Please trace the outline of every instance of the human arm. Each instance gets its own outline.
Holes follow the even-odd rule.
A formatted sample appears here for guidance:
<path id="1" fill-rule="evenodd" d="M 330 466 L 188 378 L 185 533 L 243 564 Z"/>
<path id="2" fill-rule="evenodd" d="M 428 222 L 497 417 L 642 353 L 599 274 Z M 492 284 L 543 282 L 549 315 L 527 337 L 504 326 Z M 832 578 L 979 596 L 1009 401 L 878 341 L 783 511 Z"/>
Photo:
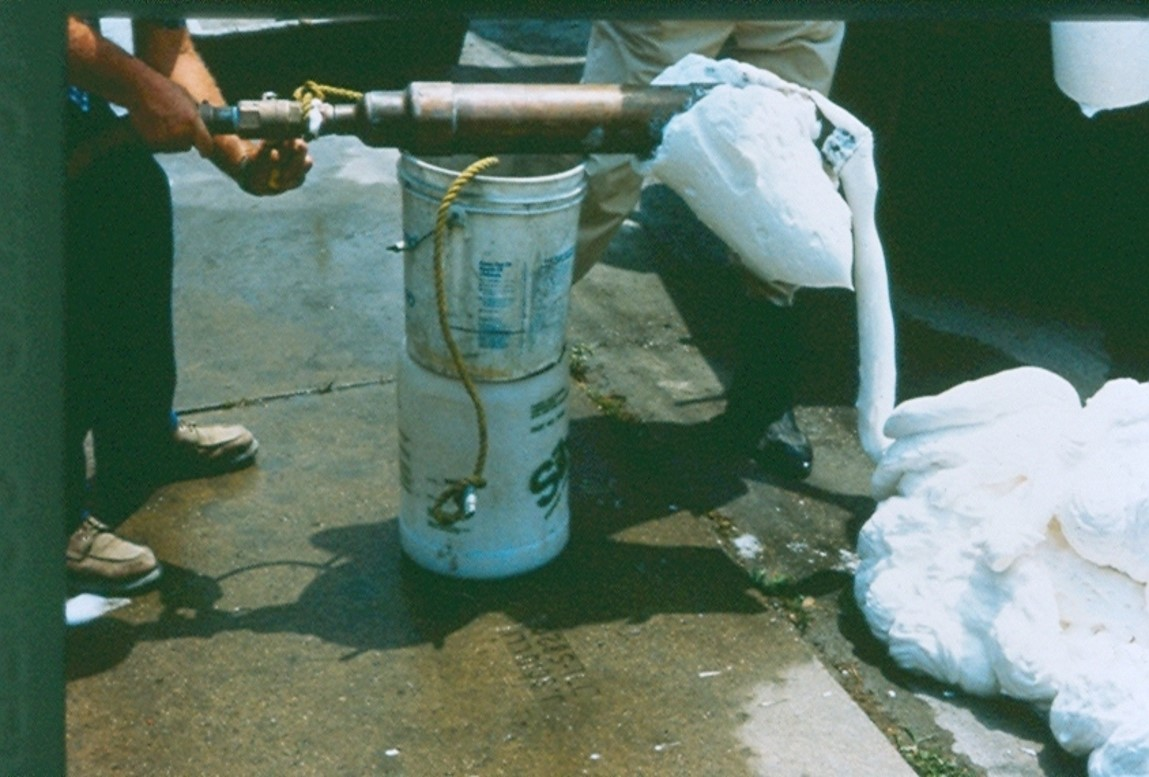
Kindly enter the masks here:
<path id="1" fill-rule="evenodd" d="M 300 186 L 312 164 L 305 142 L 297 139 L 274 143 L 246 141 L 235 135 L 215 135 L 213 139 L 213 149 L 209 157 L 214 164 L 237 181 L 244 190 L 258 195 L 279 193 Z M 137 47 L 142 60 L 183 88 L 199 103 L 205 102 L 214 105 L 224 105 L 226 101 L 209 69 L 197 52 L 186 26 L 173 27 L 149 20 L 138 20 L 134 24 Z"/>
<path id="2" fill-rule="evenodd" d="M 128 109 L 131 123 L 146 145 L 156 151 L 183 151 L 194 147 L 202 156 L 211 157 L 214 151 L 214 141 L 200 117 L 196 100 L 188 91 L 146 63 L 100 35 L 98 31 L 71 15 L 67 22 L 67 67 L 69 82 Z"/>
<path id="3" fill-rule="evenodd" d="M 67 18 L 67 65 L 69 82 L 128 109 L 128 120 L 141 140 L 153 151 L 183 151 L 193 148 L 238 182 L 244 190 L 257 195 L 278 193 L 300 186 L 312 163 L 305 142 L 297 140 L 274 144 L 249 142 L 232 135 L 211 135 L 200 116 L 199 103 L 203 101 L 219 105 L 224 102 L 217 85 L 196 50 L 186 29 L 151 21 L 136 21 L 134 27 L 138 56 L 129 53 L 74 15 Z"/>

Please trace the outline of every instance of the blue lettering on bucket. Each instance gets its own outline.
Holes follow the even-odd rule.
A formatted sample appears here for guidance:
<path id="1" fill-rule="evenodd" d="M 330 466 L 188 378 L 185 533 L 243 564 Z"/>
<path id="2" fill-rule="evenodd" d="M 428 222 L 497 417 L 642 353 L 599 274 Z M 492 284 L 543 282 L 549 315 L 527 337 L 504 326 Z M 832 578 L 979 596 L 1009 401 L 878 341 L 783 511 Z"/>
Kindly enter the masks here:
<path id="1" fill-rule="evenodd" d="M 532 286 L 530 310 L 530 329 L 537 331 L 563 328 L 567 314 L 575 248 L 573 244 L 555 255 L 542 259 L 536 272 Z"/>
<path id="2" fill-rule="evenodd" d="M 491 278 L 501 278 L 507 268 L 511 266 L 512 262 L 506 261 L 501 262 L 495 261 L 480 260 L 479 265 L 479 272 L 482 277 Z"/>
<path id="3" fill-rule="evenodd" d="M 510 332 L 506 322 L 502 316 L 515 305 L 516 289 L 506 276 L 513 263 L 509 261 L 497 261 L 481 260 L 478 264 L 478 285 L 480 308 L 478 320 L 478 341 L 480 349 L 503 350 L 510 346 Z"/>
<path id="4" fill-rule="evenodd" d="M 495 312 L 509 309 L 515 304 L 516 290 L 513 284 L 513 280 L 506 277 L 508 269 L 512 266 L 512 262 L 480 261 L 478 265 L 479 281 L 479 292 L 481 308 L 484 312 Z"/>
<path id="5" fill-rule="evenodd" d="M 480 347 L 495 350 L 499 350 L 507 348 L 509 344 L 511 333 L 504 328 L 502 320 L 479 316 L 479 326 L 477 334 Z"/>
<path id="6" fill-rule="evenodd" d="M 560 265 L 573 259 L 575 251 L 575 247 L 573 244 L 554 256 L 553 256 L 543 260 L 543 264 L 549 267 L 555 265 Z"/>

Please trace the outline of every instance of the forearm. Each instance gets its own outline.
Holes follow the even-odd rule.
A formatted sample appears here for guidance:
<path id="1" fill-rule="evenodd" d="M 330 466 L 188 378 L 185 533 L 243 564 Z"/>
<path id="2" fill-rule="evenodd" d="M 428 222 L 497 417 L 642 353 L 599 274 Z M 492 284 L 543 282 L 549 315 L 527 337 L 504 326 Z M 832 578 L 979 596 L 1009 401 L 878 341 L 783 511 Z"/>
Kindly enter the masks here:
<path id="1" fill-rule="evenodd" d="M 201 118 L 197 102 L 187 90 L 141 57 L 133 56 L 100 35 L 98 31 L 70 15 L 67 22 L 67 63 L 70 82 L 127 108 L 130 122 L 144 143 L 154 151 L 183 151 L 193 147 L 207 158 L 214 153 L 214 142 Z"/>
<path id="2" fill-rule="evenodd" d="M 67 71 L 69 82 L 109 101 L 124 106 L 130 110 L 141 104 L 145 92 L 154 81 L 162 76 L 145 63 L 104 38 L 86 24 L 73 17 L 69 17 L 67 29 Z"/>
<path id="3" fill-rule="evenodd" d="M 135 36 L 140 57 L 158 72 L 185 89 L 197 102 L 221 105 L 226 103 L 217 83 L 197 51 L 186 28 L 165 26 L 154 22 L 140 20 L 134 23 Z M 244 160 L 255 153 L 256 146 L 233 135 L 218 135 L 213 137 L 214 145 L 211 161 L 224 172 L 233 177 L 239 177 Z"/>
<path id="4" fill-rule="evenodd" d="M 133 25 L 138 55 L 141 59 L 161 74 L 183 87 L 198 101 L 219 105 L 225 102 L 216 82 L 198 53 L 187 29 L 144 20 L 136 20 Z"/>

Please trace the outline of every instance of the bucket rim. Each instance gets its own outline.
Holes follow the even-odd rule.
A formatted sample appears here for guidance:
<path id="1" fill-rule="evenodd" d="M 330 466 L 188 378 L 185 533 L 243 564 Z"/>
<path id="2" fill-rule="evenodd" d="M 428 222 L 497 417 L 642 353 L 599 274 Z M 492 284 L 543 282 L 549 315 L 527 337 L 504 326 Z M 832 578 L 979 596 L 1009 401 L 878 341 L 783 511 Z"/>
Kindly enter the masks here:
<path id="1" fill-rule="evenodd" d="M 582 177 L 586 171 L 586 160 L 567 154 L 513 154 L 505 156 L 524 157 L 562 157 L 569 156 L 580 159 L 573 166 L 555 173 L 531 176 L 503 176 L 481 173 L 474 177 L 474 182 L 487 182 L 497 185 L 506 185 L 525 184 L 536 185 L 562 181 L 567 178 Z M 401 151 L 401 161 L 417 168 L 425 169 L 452 179 L 458 176 L 463 170 L 455 170 L 430 162 L 427 158 L 405 151 Z M 433 155 L 429 158 L 441 158 L 455 155 Z"/>

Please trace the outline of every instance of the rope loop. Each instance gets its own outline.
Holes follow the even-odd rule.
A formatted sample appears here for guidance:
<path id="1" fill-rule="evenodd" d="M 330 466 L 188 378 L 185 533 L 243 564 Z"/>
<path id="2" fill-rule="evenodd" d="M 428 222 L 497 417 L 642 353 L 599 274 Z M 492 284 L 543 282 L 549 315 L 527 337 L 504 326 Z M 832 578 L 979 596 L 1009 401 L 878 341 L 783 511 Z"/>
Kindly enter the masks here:
<path id="1" fill-rule="evenodd" d="M 470 476 L 453 482 L 443 491 L 429 510 L 431 515 L 438 527 L 447 528 L 473 517 L 477 510 L 477 491 L 487 486 L 485 479 Z"/>
<path id="2" fill-rule="evenodd" d="M 307 80 L 293 92 L 293 99 L 300 103 L 304 113 L 307 114 L 310 110 L 314 101 L 325 101 L 329 96 L 355 102 L 363 97 L 363 93 L 351 89 L 335 86 L 319 84 L 313 80 Z"/>

